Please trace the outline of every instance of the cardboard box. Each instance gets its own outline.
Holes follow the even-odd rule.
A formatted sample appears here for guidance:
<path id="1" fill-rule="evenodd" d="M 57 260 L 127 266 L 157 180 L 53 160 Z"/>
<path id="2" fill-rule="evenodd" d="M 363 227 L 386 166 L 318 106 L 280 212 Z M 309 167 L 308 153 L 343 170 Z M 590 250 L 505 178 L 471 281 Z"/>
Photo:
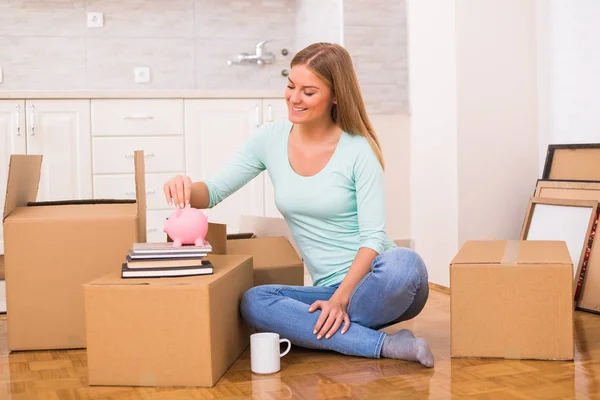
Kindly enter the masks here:
<path id="1" fill-rule="evenodd" d="M 11 155 L 3 220 L 5 248 L 7 321 L 9 350 L 24 350 L 81 348 L 86 346 L 82 284 L 112 271 L 119 271 L 124 256 L 134 241 L 145 240 L 146 234 L 144 165 L 142 152 L 135 152 L 136 200 L 88 200 L 36 202 L 42 163 L 42 155 Z"/>
<path id="2" fill-rule="evenodd" d="M 84 285 L 86 318 L 88 379 L 90 385 L 131 386 L 213 386 L 249 345 L 249 330 L 239 314 L 239 303 L 243 294 L 252 287 L 253 274 L 251 257 L 238 255 L 211 255 L 207 257 L 214 264 L 214 275 L 178 278 L 124 279 L 116 272 L 95 280 Z"/>
<path id="3" fill-rule="evenodd" d="M 226 234 L 226 224 L 210 223 L 207 236 L 207 240 L 212 246 L 214 254 L 249 255 L 253 256 L 254 280 L 254 286 L 266 284 L 277 284 L 299 286 L 304 286 L 304 265 L 285 221 L 281 218 L 254 216 L 242 216 L 240 222 L 240 234 Z"/>
<path id="4" fill-rule="evenodd" d="M 482 357 L 516 359 L 572 360 L 574 356 L 573 266 L 565 241 L 466 241 L 450 264 L 451 306 L 451 357 Z"/>

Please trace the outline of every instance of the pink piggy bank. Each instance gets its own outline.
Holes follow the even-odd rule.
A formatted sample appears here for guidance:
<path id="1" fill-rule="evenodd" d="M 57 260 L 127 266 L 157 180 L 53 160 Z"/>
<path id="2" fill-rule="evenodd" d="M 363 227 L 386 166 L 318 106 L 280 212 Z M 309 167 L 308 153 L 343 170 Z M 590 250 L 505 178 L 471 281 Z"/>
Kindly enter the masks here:
<path id="1" fill-rule="evenodd" d="M 201 210 L 193 208 L 188 207 L 184 208 L 179 208 L 174 211 L 165 223 L 163 231 L 169 235 L 173 242 L 173 247 L 180 247 L 185 244 L 193 244 L 197 246 L 203 246 L 205 243 L 205 239 L 208 229 L 208 221 L 207 217 Z"/>

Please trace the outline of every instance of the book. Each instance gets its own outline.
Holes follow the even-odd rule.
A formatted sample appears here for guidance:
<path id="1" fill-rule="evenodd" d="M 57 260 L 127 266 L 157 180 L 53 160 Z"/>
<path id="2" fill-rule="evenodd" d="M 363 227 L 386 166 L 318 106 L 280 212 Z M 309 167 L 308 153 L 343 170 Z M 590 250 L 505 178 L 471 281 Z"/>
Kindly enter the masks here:
<path id="1" fill-rule="evenodd" d="M 132 269 L 145 268 L 165 268 L 188 267 L 194 267 L 200 265 L 203 257 L 191 257 L 187 256 L 181 257 L 170 257 L 166 258 L 162 257 L 151 257 L 136 258 L 132 257 L 128 254 L 125 261 L 126 261 L 128 268 Z"/>
<path id="2" fill-rule="evenodd" d="M 152 242 L 150 243 L 134 243 L 130 251 L 136 254 L 147 254 L 152 253 L 156 254 L 163 253 L 173 254 L 190 253 L 208 253 L 212 251 L 212 246 L 208 243 L 202 246 L 190 245 L 184 245 L 177 247 L 173 246 L 173 244 L 169 242 Z"/>
<path id="3" fill-rule="evenodd" d="M 126 255 L 132 260 L 151 259 L 157 260 L 162 259 L 167 260 L 165 259 L 201 258 L 206 256 L 212 252 L 212 246 L 208 243 L 202 246 L 190 245 L 183 245 L 179 247 L 174 247 L 172 243 L 168 242 L 151 242 L 149 243 L 135 242 Z"/>
<path id="4" fill-rule="evenodd" d="M 137 253 L 130 249 L 126 256 L 133 260 L 147 260 L 151 259 L 156 260 L 171 260 L 176 259 L 197 258 L 201 258 L 207 256 L 209 252 L 183 252 L 179 253 L 175 252 L 161 252 Z"/>
<path id="5" fill-rule="evenodd" d="M 181 277 L 205 275 L 209 275 L 214 273 L 213 265 L 207 260 L 202 260 L 200 264 L 196 266 L 182 267 L 156 268 L 140 268 L 132 269 L 127 267 L 127 263 L 122 263 L 122 271 L 121 278 L 154 278 L 177 277 Z"/>

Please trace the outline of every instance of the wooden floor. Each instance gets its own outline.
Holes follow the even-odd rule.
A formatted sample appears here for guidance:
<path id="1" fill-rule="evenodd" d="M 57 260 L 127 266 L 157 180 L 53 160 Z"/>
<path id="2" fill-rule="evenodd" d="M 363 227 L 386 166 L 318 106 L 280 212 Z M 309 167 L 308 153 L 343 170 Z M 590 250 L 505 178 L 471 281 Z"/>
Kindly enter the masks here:
<path id="1" fill-rule="evenodd" d="M 576 326 L 577 352 L 575 362 L 482 360 L 474 359 L 449 359 L 449 295 L 433 290 L 426 309 L 413 321 L 396 325 L 386 331 L 394 331 L 402 327 L 408 328 L 429 341 L 436 358 L 436 368 L 426 369 L 416 363 L 385 359 L 369 360 L 330 353 L 305 350 L 293 347 L 291 352 L 282 359 L 282 372 L 269 376 L 255 376 L 249 370 L 249 355 L 247 351 L 240 357 L 213 389 L 166 388 L 88 387 L 85 350 L 25 352 L 8 353 L 6 349 L 6 318 L 0 318 L 0 399 L 280 399 L 489 399 L 585 399 L 600 398 L 600 316 L 577 312 Z"/>

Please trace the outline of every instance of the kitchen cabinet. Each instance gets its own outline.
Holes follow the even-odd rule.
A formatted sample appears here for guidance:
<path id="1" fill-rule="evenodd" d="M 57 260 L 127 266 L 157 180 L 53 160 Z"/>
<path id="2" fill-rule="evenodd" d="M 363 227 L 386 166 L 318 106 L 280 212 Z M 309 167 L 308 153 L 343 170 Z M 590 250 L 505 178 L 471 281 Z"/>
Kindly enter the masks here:
<path id="1" fill-rule="evenodd" d="M 92 192 L 91 169 L 91 159 L 89 100 L 72 99 L 64 100 L 49 99 L 37 100 L 0 100 L 0 169 L 0 205 L 3 211 L 4 206 L 10 154 L 43 154 L 42 166 L 37 201 L 90 198 Z M 0 226 L 0 249 L 3 253 L 3 240 L 2 229 Z"/>
<path id="2" fill-rule="evenodd" d="M 38 201 L 72 199 L 135 199 L 133 151 L 144 150 L 147 212 L 147 241 L 152 242 L 166 241 L 166 236 L 162 230 L 165 220 L 173 211 L 164 198 L 162 185 L 177 174 L 189 175 L 194 182 L 210 177 L 231 158 L 243 141 L 264 123 L 287 117 L 286 103 L 283 98 L 188 97 L 153 98 L 149 97 L 104 98 L 103 97 L 82 98 L 12 99 L 0 99 L 0 209 L 4 206 L 9 159 L 11 154 L 43 154 Z M 211 221 L 227 223 L 229 233 L 239 232 L 239 218 L 245 214 L 280 217 L 275 205 L 273 185 L 265 171 L 213 209 L 205 210 Z M 3 240 L 0 226 L 0 254 L 3 254 Z"/>
<path id="3" fill-rule="evenodd" d="M 263 119 L 267 122 L 287 118 L 288 116 L 287 104 L 284 100 L 274 99 L 263 99 L 263 112 L 264 110 Z M 265 216 L 270 217 L 283 217 L 276 206 L 274 198 L 275 194 L 273 184 L 267 172 L 265 170 L 264 185 Z"/>
<path id="4" fill-rule="evenodd" d="M 263 108 L 261 99 L 198 99 L 185 102 L 186 169 L 187 173 L 193 181 L 203 180 L 211 177 L 232 158 L 242 142 L 258 128 L 263 122 Z M 264 215 L 264 174 L 261 173 L 251 181 L 213 208 L 206 211 L 210 222 L 226 223 L 228 233 L 238 233 L 240 216 L 244 214 L 259 215 Z"/>
<path id="5" fill-rule="evenodd" d="M 163 184 L 177 174 L 185 174 L 184 110 L 183 99 L 137 99 L 91 99 L 91 124 L 93 167 L 93 198 L 136 199 L 133 155 L 135 150 L 144 150 L 146 198 L 146 241 L 151 242 L 166 242 L 166 235 L 163 231 L 164 222 L 174 210 L 168 204 L 163 193 Z"/>

